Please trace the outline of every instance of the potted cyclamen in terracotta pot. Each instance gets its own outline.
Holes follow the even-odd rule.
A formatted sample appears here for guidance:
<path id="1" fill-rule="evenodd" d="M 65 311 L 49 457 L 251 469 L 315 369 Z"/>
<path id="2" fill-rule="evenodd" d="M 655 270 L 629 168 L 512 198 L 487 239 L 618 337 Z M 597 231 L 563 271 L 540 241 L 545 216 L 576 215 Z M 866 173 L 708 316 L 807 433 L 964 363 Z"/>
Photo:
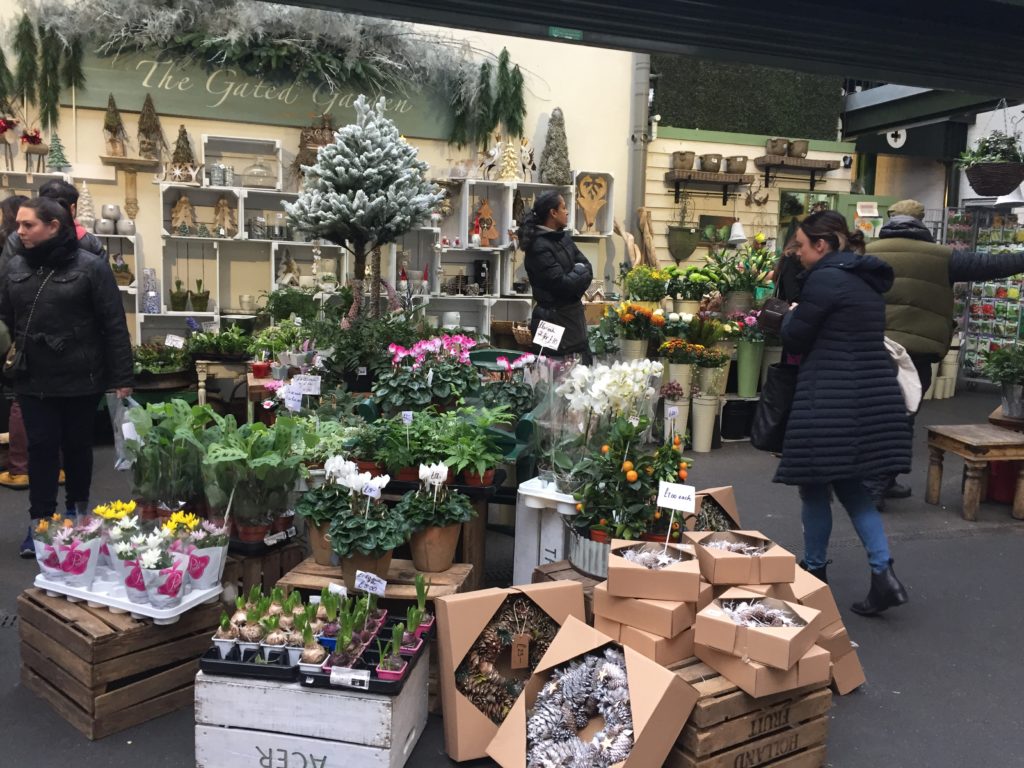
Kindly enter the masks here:
<path id="1" fill-rule="evenodd" d="M 382 646 L 378 639 L 379 661 L 375 669 L 377 675 L 381 680 L 394 681 L 401 680 L 408 666 L 408 661 L 402 657 L 400 650 L 403 636 L 405 632 L 405 625 L 400 623 L 393 626 L 391 639 Z"/>
<path id="2" fill-rule="evenodd" d="M 476 516 L 476 511 L 468 498 L 462 494 L 450 492 L 444 485 L 444 479 L 447 468 L 444 464 L 420 465 L 421 488 L 405 494 L 395 507 L 395 512 L 405 520 L 414 531 L 410 539 L 410 547 L 414 564 L 418 571 L 437 572 L 448 570 L 452 564 L 462 524 Z"/>
<path id="3" fill-rule="evenodd" d="M 407 539 L 408 523 L 398 512 L 380 501 L 381 491 L 391 479 L 388 475 L 374 477 L 368 473 L 360 473 L 355 463 L 336 456 L 324 463 L 328 481 L 348 489 L 348 506 L 340 504 L 328 532 L 332 549 L 340 559 L 345 583 L 350 587 L 355 584 L 356 571 L 370 572 L 386 580 L 390 566 L 392 551 Z"/>

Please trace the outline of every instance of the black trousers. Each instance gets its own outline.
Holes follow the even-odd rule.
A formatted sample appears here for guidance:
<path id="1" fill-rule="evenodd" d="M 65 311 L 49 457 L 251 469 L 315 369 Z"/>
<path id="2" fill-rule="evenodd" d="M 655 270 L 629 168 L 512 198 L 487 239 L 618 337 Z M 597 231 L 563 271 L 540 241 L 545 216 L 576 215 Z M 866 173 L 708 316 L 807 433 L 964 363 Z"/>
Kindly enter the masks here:
<path id="1" fill-rule="evenodd" d="M 83 396 L 42 398 L 26 395 L 18 395 L 28 438 L 28 455 L 30 516 L 34 519 L 47 517 L 55 513 L 62 453 L 66 476 L 65 491 L 67 509 L 88 507 L 93 465 L 92 445 L 95 416 L 101 394 Z"/>

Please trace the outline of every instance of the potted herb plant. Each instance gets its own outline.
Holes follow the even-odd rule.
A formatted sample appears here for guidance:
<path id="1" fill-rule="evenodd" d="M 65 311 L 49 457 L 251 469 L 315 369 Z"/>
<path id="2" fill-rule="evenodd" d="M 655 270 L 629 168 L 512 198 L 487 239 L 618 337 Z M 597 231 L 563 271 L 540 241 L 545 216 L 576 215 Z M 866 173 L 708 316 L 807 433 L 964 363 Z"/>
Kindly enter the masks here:
<path id="1" fill-rule="evenodd" d="M 401 680 L 404 675 L 408 665 L 408 661 L 402 657 L 400 652 L 402 639 L 405 628 L 404 624 L 400 623 L 393 626 L 391 639 L 382 646 L 378 639 L 379 661 L 375 669 L 377 675 L 381 680 L 396 681 Z"/>
<path id="2" fill-rule="evenodd" d="M 388 475 L 374 477 L 367 473 L 360 473 L 356 464 L 335 456 L 324 465 L 328 481 L 348 490 L 349 504 L 347 510 L 340 507 L 331 523 L 328 533 L 332 549 L 340 559 L 345 584 L 354 585 L 357 570 L 368 571 L 386 580 L 393 549 L 405 541 L 408 533 L 408 523 L 400 514 L 380 501 L 380 493 L 390 480 Z"/>
<path id="3" fill-rule="evenodd" d="M 395 513 L 407 521 L 413 531 L 410 541 L 413 562 L 418 571 L 437 572 L 446 571 L 451 567 L 462 524 L 476 516 L 476 511 L 468 498 L 461 494 L 449 492 L 443 483 L 448 470 L 446 465 L 440 463 L 433 465 L 421 465 L 419 469 L 421 488 L 405 494 L 395 506 Z"/>
<path id="4" fill-rule="evenodd" d="M 191 302 L 192 310 L 196 312 L 206 312 L 209 305 L 210 290 L 203 290 L 203 279 L 196 279 L 196 291 L 191 292 Z"/>
<path id="5" fill-rule="evenodd" d="M 972 148 L 963 152 L 958 159 L 957 163 L 965 172 L 972 187 L 978 194 L 988 196 L 999 196 L 1008 194 L 1018 187 L 1024 180 L 1024 156 L 1018 133 L 1010 134 L 996 130 L 978 140 Z"/>
<path id="6" fill-rule="evenodd" d="M 471 486 L 487 486 L 493 482 L 495 466 L 503 460 L 503 455 L 491 430 L 500 425 L 509 423 L 513 418 L 508 406 L 502 405 L 494 408 L 461 408 L 456 411 L 445 436 L 448 455 L 444 461 L 455 473 L 462 473 L 464 482 Z"/>

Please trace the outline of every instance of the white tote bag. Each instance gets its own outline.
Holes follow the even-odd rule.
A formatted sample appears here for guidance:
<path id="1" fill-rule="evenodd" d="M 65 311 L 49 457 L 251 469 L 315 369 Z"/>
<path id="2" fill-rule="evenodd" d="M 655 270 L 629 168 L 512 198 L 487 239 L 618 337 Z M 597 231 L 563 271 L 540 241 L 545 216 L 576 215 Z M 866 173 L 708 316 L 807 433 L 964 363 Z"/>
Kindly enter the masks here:
<path id="1" fill-rule="evenodd" d="M 885 346 L 896 368 L 898 381 L 903 395 L 907 412 L 912 415 L 918 410 L 923 394 L 919 375 L 909 355 L 903 346 L 889 338 L 885 337 Z"/>

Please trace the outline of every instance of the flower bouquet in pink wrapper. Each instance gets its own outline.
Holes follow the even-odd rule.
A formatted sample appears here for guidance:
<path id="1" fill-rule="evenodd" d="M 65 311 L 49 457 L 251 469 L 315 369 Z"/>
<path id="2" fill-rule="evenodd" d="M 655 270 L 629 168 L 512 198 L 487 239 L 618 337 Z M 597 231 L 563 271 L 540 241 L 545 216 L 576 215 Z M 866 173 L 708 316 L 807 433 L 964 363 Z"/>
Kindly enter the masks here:
<path id="1" fill-rule="evenodd" d="M 53 581 L 64 581 L 64 574 L 61 568 L 59 552 L 53 538 L 64 529 L 65 525 L 73 527 L 73 521 L 66 519 L 59 513 L 55 513 L 52 517 L 38 520 L 33 530 L 33 538 L 37 562 L 44 577 Z"/>
<path id="2" fill-rule="evenodd" d="M 139 556 L 139 562 L 145 582 L 147 595 L 150 603 L 157 608 L 163 609 L 175 607 L 180 603 L 185 593 L 187 578 L 187 559 L 173 557 L 166 538 L 164 544 L 141 552 Z"/>
<path id="3" fill-rule="evenodd" d="M 99 549 L 102 542 L 102 521 L 98 518 L 89 518 L 79 526 L 64 526 L 53 535 L 53 544 L 57 551 L 63 574 L 63 581 L 70 586 L 90 589 L 95 576 L 99 559 Z"/>
<path id="4" fill-rule="evenodd" d="M 99 553 L 100 558 L 99 565 L 109 567 L 117 571 L 116 556 L 112 553 L 110 532 L 117 523 L 133 514 L 136 507 L 136 502 L 132 500 L 126 502 L 118 500 L 94 507 L 93 514 L 102 520 L 101 535 L 101 541 Z"/>
<path id="5" fill-rule="evenodd" d="M 121 575 L 127 598 L 134 603 L 146 604 L 150 602 L 147 588 L 145 571 L 141 556 L 154 550 L 159 558 L 161 551 L 169 563 L 172 559 L 168 551 L 168 539 L 160 529 L 147 534 L 140 530 L 114 543 L 114 555 L 119 561 L 118 571 Z"/>
<path id="6" fill-rule="evenodd" d="M 207 589 L 219 585 L 226 560 L 228 541 L 227 525 L 221 525 L 208 521 L 200 521 L 194 514 L 176 513 L 163 525 L 173 536 L 170 546 L 172 553 L 183 558 L 190 583 L 197 589 Z"/>

